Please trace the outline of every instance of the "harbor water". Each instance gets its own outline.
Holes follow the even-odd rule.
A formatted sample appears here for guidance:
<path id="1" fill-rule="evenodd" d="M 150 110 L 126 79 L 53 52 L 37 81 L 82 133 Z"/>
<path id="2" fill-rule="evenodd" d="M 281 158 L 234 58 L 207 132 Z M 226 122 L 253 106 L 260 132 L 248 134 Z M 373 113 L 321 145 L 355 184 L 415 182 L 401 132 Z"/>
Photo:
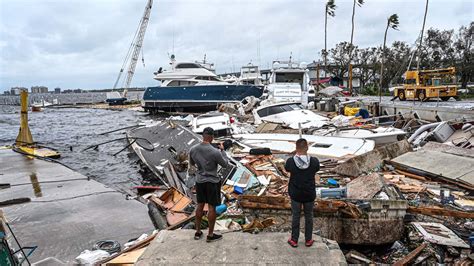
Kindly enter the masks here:
<path id="1" fill-rule="evenodd" d="M 84 151 L 88 146 L 119 138 L 125 138 L 124 131 L 103 135 L 98 134 L 115 129 L 136 125 L 141 122 L 150 119 L 145 113 L 128 110 L 114 110 L 79 108 L 44 108 L 43 112 L 29 112 L 29 124 L 35 142 L 59 150 L 61 154 L 60 162 L 79 172 L 119 191 L 129 193 L 131 188 L 136 185 L 153 183 L 153 180 L 147 180 L 142 176 L 136 155 L 129 148 L 113 156 L 127 145 L 127 140 L 119 140 L 101 146 L 97 149 L 91 149 Z M 20 107 L 3 105 L 0 109 L 0 146 L 13 144 L 18 133 L 20 117 Z"/>

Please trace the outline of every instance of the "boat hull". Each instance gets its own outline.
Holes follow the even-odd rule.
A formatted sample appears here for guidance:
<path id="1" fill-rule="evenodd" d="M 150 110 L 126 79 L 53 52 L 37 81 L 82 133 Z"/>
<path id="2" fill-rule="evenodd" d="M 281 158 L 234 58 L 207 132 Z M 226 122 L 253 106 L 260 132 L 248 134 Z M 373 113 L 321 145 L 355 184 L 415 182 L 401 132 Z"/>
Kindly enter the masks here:
<path id="1" fill-rule="evenodd" d="M 226 103 L 239 102 L 248 96 L 260 97 L 262 95 L 263 91 L 258 87 L 250 85 L 210 85 L 202 86 L 180 87 L 148 87 L 145 91 L 143 98 L 143 106 L 146 111 L 153 111 L 157 110 L 170 111 L 205 111 L 216 110 L 220 103 Z"/>

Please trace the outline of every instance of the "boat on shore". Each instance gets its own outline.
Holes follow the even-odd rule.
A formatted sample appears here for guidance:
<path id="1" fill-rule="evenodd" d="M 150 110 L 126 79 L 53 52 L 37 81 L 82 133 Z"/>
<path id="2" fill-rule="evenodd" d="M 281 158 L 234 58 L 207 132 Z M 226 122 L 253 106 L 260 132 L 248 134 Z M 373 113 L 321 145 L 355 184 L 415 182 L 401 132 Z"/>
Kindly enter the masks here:
<path id="1" fill-rule="evenodd" d="M 254 124 L 259 124 L 265 122 L 280 124 L 287 127 L 294 129 L 302 128 L 321 127 L 329 123 L 329 119 L 323 116 L 319 115 L 315 113 L 310 110 L 304 109 L 300 102 L 284 102 L 282 103 L 270 104 L 259 107 L 252 110 L 252 113 L 254 117 Z"/>
<path id="2" fill-rule="evenodd" d="M 349 127 L 345 128 L 339 128 L 335 127 L 337 128 L 321 129 L 313 131 L 313 135 L 326 136 L 338 137 L 345 138 L 352 138 L 373 140 L 376 145 L 382 145 L 386 144 L 393 143 L 405 137 L 407 133 L 404 130 L 393 127 L 386 127 L 364 128 Z"/>
<path id="3" fill-rule="evenodd" d="M 310 83 L 308 71 L 305 64 L 293 62 L 290 57 L 290 61 L 274 61 L 272 65 L 271 75 L 269 84 L 265 86 L 265 90 L 264 101 L 262 101 L 261 105 L 284 102 L 301 102 L 305 108 L 308 104 L 308 102 L 314 101 L 315 92 L 314 87 Z"/>
<path id="4" fill-rule="evenodd" d="M 348 156 L 360 155 L 369 151 L 373 150 L 375 146 L 375 142 L 371 140 L 352 138 L 329 137 L 325 136 L 304 135 L 300 136 L 308 141 L 309 148 L 307 154 L 321 158 L 342 158 Z M 251 148 L 269 148 L 274 153 L 280 153 L 291 154 L 295 149 L 295 143 L 300 137 L 299 135 L 295 134 L 241 134 L 231 136 L 245 147 L 240 152 L 249 152 Z"/>
<path id="5" fill-rule="evenodd" d="M 161 82 L 161 86 L 147 88 L 143 96 L 143 101 L 142 105 L 145 110 L 151 112 L 160 111 L 207 111 L 216 110 L 219 105 L 223 103 L 235 103 L 239 102 L 248 96 L 260 97 L 263 92 L 258 86 L 250 85 L 230 84 L 219 79 L 215 73 L 208 67 L 213 65 L 204 62 L 176 62 L 173 55 L 171 58 L 171 70 L 165 70 L 160 69 L 155 74 L 155 79 Z"/>

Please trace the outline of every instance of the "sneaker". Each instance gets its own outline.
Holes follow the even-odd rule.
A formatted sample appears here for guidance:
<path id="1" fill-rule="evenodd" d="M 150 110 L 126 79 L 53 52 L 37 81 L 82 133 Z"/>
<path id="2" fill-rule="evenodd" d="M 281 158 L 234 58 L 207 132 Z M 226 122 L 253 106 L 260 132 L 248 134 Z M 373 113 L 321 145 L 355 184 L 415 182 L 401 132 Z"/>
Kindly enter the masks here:
<path id="1" fill-rule="evenodd" d="M 312 238 L 311 240 L 309 240 L 305 241 L 305 246 L 307 247 L 311 247 L 313 245 L 314 241 Z"/>
<path id="2" fill-rule="evenodd" d="M 290 238 L 288 241 L 288 243 L 291 247 L 295 248 L 299 246 L 298 245 L 297 241 L 294 240 Z"/>
<path id="3" fill-rule="evenodd" d="M 194 236 L 195 241 L 196 240 L 200 240 L 201 239 L 203 235 L 202 231 L 198 232 L 196 232 Z"/>
<path id="4" fill-rule="evenodd" d="M 214 233 L 212 236 L 207 236 L 206 242 L 212 242 L 217 241 L 222 239 L 222 235 L 219 235 Z"/>

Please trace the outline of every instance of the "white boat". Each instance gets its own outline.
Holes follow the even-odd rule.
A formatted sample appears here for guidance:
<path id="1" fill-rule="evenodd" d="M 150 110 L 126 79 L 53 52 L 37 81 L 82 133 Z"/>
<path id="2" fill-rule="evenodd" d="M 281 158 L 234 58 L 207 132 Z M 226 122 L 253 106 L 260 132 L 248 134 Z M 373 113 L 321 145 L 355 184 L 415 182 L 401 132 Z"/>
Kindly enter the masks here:
<path id="1" fill-rule="evenodd" d="M 274 61 L 272 67 L 269 84 L 265 88 L 265 95 L 266 99 L 262 102 L 262 105 L 269 103 L 288 102 L 301 102 L 305 108 L 309 101 L 313 101 L 315 92 L 314 87 L 310 84 L 310 80 L 306 66 L 304 63 L 299 64 L 291 61 L 291 56 L 289 61 Z"/>
<path id="2" fill-rule="evenodd" d="M 304 109 L 300 102 L 286 102 L 284 103 L 278 103 L 261 106 L 252 110 L 253 115 L 255 124 L 259 124 L 263 122 L 268 122 L 280 124 L 293 129 L 299 129 L 300 125 L 302 129 L 316 127 L 319 128 L 329 123 L 329 119 L 323 116 L 319 115 L 315 113 L 310 110 Z"/>
<path id="3" fill-rule="evenodd" d="M 248 65 L 244 66 L 241 67 L 241 71 L 240 76 L 238 80 L 239 84 L 251 85 L 260 86 L 262 85 L 262 77 L 258 66 L 252 65 L 254 64 L 249 63 Z"/>
<path id="4" fill-rule="evenodd" d="M 220 79 L 213 71 L 213 65 L 205 62 L 176 62 L 174 55 L 171 58 L 171 69 L 167 70 L 160 69 L 155 74 L 155 79 L 160 81 L 162 85 L 155 87 L 148 87 L 145 91 L 143 97 L 143 106 L 146 111 L 163 110 L 170 110 L 183 111 L 188 108 L 193 111 L 214 110 L 222 103 L 237 103 L 249 96 L 260 97 L 263 93 L 262 89 L 256 86 L 252 85 L 231 84 Z"/>
<path id="5" fill-rule="evenodd" d="M 301 137 L 307 139 L 309 146 L 308 154 L 316 157 L 333 158 L 341 158 L 347 156 L 360 155 L 374 149 L 375 145 L 375 141 L 362 139 L 319 136 L 309 135 L 302 135 Z M 239 135 L 233 135 L 233 138 L 242 144 L 244 148 L 241 152 L 248 152 L 252 148 L 268 148 L 275 152 L 292 153 L 295 149 L 295 142 L 300 138 L 299 135 L 293 134 L 243 134 Z"/>
<path id="6" fill-rule="evenodd" d="M 232 130 L 231 122 L 233 122 L 232 118 L 228 114 L 220 112 L 208 112 L 210 113 L 203 114 L 193 118 L 192 122 L 192 131 L 201 135 L 205 127 L 211 127 L 215 132 L 216 136 L 223 136 L 230 135 Z"/>
<path id="7" fill-rule="evenodd" d="M 345 129 L 343 128 L 339 128 L 321 129 L 313 132 L 313 135 L 326 136 L 349 138 L 366 139 L 375 141 L 375 145 L 381 145 L 395 142 L 406 135 L 406 132 L 400 129 L 392 127 L 378 127 L 373 129 L 355 128 L 349 128 Z"/>

